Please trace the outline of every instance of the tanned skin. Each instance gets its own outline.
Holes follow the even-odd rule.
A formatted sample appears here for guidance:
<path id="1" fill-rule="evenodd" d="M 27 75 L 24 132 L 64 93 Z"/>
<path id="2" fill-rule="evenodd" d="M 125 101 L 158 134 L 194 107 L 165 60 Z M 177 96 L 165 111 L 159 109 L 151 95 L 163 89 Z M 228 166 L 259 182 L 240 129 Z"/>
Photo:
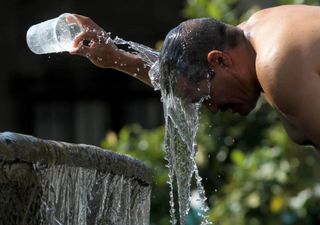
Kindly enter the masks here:
<path id="1" fill-rule="evenodd" d="M 194 101 L 204 95 L 212 96 L 203 103 L 212 113 L 229 108 L 232 112 L 247 115 L 254 107 L 261 93 L 266 100 L 277 112 L 290 138 L 298 144 L 309 144 L 319 149 L 320 145 L 320 24 L 320 7 L 300 5 L 287 5 L 262 10 L 257 12 L 245 22 L 237 26 L 239 37 L 243 38 L 239 45 L 234 48 L 223 51 L 212 49 L 207 56 L 208 64 L 215 72 L 215 77 L 211 82 L 211 90 L 207 90 L 208 84 L 199 82 L 198 87 L 182 80 L 180 89 Z M 83 25 L 85 29 L 74 41 L 74 49 L 69 53 L 86 57 L 95 65 L 104 68 L 113 68 L 134 76 L 150 86 L 148 73 L 149 69 L 144 67 L 144 62 L 137 56 L 121 50 L 111 42 L 101 41 L 101 34 L 105 37 L 109 36 L 104 30 L 87 17 L 76 15 L 79 20 Z M 89 44 L 84 44 L 83 40 L 90 40 Z M 115 61 L 121 62 L 124 66 L 114 63 Z"/>

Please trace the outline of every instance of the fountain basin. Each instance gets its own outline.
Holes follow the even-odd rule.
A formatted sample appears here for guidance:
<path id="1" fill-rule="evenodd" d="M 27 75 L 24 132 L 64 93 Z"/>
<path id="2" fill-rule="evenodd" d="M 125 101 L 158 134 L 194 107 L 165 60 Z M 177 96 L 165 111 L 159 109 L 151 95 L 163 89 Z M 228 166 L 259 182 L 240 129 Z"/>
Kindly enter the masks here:
<path id="1" fill-rule="evenodd" d="M 122 155 L 90 145 L 76 144 L 39 139 L 34 137 L 10 132 L 0 133 L 0 225 L 31 225 L 35 224 L 52 225 L 149 225 L 151 185 L 152 177 L 150 170 L 141 162 L 130 157 Z"/>

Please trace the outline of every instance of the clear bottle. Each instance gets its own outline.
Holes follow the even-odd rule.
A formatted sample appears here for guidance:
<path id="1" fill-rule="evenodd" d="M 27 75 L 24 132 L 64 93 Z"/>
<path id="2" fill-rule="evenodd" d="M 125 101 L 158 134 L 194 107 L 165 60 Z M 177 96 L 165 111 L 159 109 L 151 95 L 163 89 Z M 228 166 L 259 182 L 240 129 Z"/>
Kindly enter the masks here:
<path id="1" fill-rule="evenodd" d="M 81 25 L 75 16 L 69 13 L 64 13 L 58 17 L 53 19 L 48 20 L 32 26 L 28 29 L 26 37 L 27 43 L 30 50 L 36 54 L 46 54 L 51 53 L 62 52 L 71 50 L 72 46 L 72 41 L 83 29 Z"/>

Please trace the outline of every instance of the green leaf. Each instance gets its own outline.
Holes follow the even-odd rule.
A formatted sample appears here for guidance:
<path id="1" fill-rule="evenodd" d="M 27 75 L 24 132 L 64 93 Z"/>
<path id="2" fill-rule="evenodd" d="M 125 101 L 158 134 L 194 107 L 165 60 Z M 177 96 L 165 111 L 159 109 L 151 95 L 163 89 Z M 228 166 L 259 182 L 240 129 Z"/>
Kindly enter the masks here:
<path id="1" fill-rule="evenodd" d="M 245 156 L 242 151 L 238 150 L 234 150 L 231 154 L 231 158 L 233 163 L 240 167 L 242 167 L 244 165 L 245 157 Z"/>

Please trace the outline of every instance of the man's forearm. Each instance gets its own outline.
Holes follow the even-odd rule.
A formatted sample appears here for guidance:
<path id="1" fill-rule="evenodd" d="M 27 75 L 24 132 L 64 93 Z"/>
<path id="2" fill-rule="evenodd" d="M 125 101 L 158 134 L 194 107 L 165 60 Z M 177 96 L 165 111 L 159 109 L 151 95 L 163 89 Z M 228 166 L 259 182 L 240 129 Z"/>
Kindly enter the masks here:
<path id="1" fill-rule="evenodd" d="M 154 62 L 158 59 L 159 53 L 153 49 L 143 45 L 129 41 L 129 42 L 117 37 L 114 39 L 110 39 L 110 33 L 108 33 L 89 18 L 84 16 L 74 14 L 82 25 L 83 31 L 77 35 L 72 44 L 73 48 L 69 51 L 70 54 L 83 56 L 87 58 L 95 65 L 102 68 L 112 68 L 123 72 L 135 77 L 136 78 L 150 86 L 152 86 L 148 73 Z M 121 49 L 121 45 L 128 45 L 130 51 Z"/>
<path id="2" fill-rule="evenodd" d="M 119 51 L 116 58 L 119 59 L 114 62 L 114 64 L 113 68 L 120 71 L 128 74 L 138 79 L 146 84 L 152 87 L 148 73 L 150 69 L 150 62 L 146 63 L 139 55 L 127 52 L 123 50 L 119 50 Z M 153 55 L 149 55 L 151 56 L 147 58 L 154 62 L 157 60 L 157 57 Z"/>

